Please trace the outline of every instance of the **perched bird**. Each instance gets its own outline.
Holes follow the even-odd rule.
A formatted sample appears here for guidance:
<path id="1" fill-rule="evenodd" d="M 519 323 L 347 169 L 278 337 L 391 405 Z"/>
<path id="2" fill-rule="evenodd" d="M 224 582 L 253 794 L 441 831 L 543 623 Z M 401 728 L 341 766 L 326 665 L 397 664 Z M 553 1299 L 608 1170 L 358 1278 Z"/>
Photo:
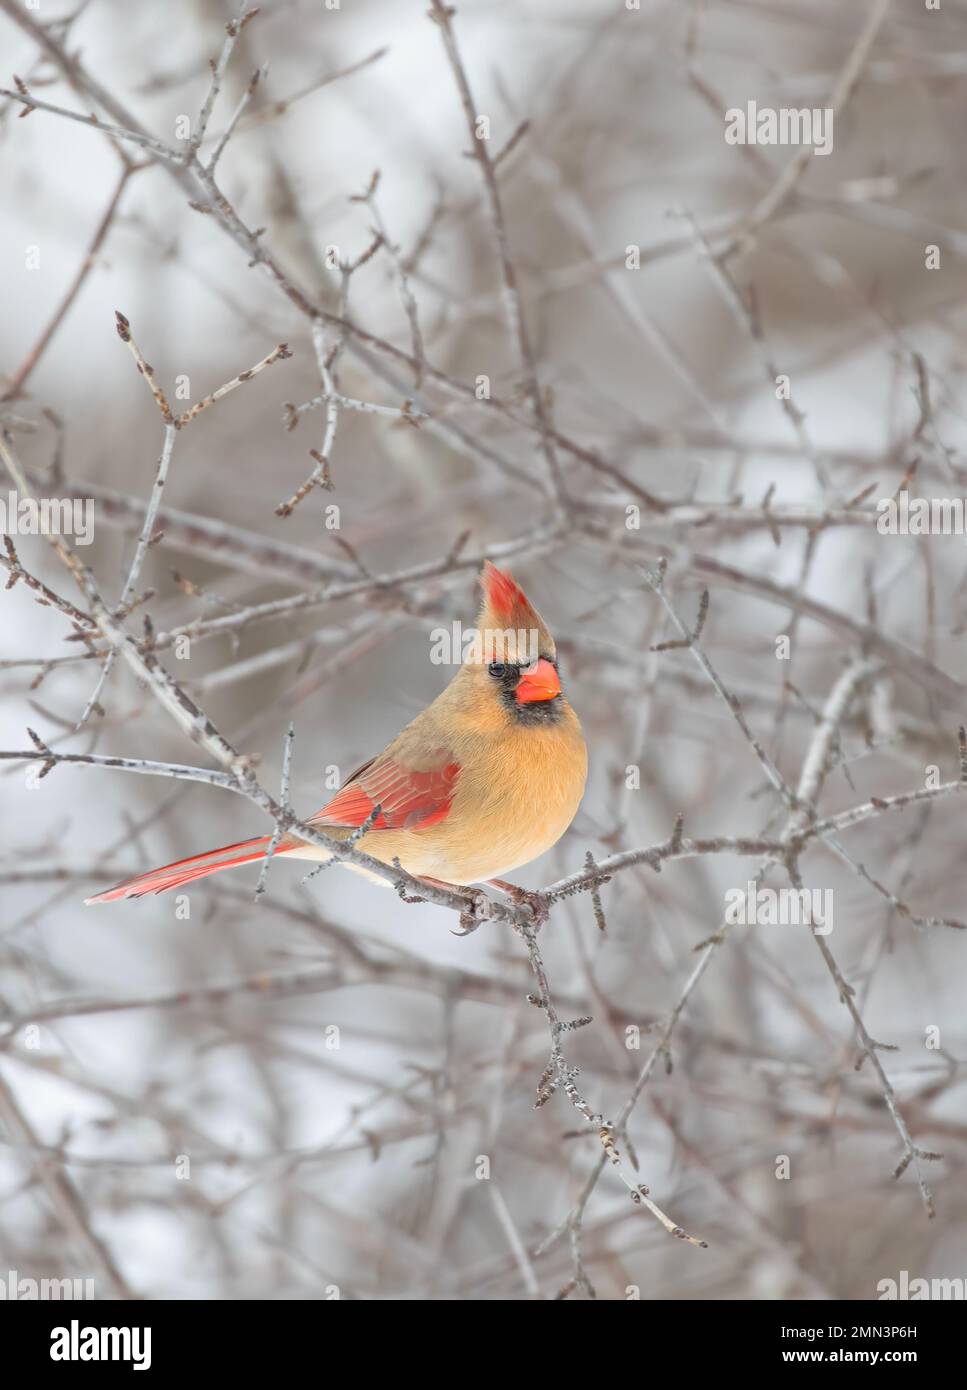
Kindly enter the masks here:
<path id="1" fill-rule="evenodd" d="M 510 574 L 487 562 L 481 576 L 483 599 L 476 636 L 461 667 L 444 691 L 377 756 L 362 766 L 308 823 L 335 839 L 344 840 L 380 807 L 372 826 L 358 841 L 358 848 L 389 866 L 396 858 L 407 872 L 435 885 L 466 887 L 485 882 L 535 906 L 534 897 L 501 878 L 553 846 L 572 822 L 583 794 L 587 769 L 586 746 L 578 718 L 562 693 L 554 642 L 544 622 Z M 96 904 L 179 888 L 220 871 L 263 859 L 271 837 L 262 836 L 175 862 L 127 880 L 87 900 Z M 334 857 L 290 832 L 280 840 L 274 855 L 318 861 Z"/>

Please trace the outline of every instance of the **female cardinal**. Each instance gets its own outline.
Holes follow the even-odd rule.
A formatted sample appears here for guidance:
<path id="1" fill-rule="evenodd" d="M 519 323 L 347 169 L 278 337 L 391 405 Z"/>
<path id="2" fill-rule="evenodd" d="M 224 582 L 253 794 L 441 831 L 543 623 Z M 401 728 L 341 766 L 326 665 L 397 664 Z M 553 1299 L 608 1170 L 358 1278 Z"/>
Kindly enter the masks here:
<path id="1" fill-rule="evenodd" d="M 461 887 L 487 881 L 516 897 L 532 897 L 499 878 L 552 847 L 572 822 L 583 793 L 587 768 L 586 746 L 577 716 L 562 694 L 554 643 L 542 620 L 511 575 L 486 562 L 481 578 L 484 597 L 478 623 L 478 634 L 463 665 L 445 690 L 376 757 L 361 767 L 309 822 L 334 839 L 345 839 L 379 807 L 379 815 L 358 843 L 360 849 L 390 866 L 396 858 L 410 874 L 440 885 Z M 163 892 L 264 857 L 271 837 L 263 836 L 191 857 L 132 878 L 87 900 L 96 903 Z M 327 852 L 289 834 L 280 839 L 275 855 L 329 861 Z"/>

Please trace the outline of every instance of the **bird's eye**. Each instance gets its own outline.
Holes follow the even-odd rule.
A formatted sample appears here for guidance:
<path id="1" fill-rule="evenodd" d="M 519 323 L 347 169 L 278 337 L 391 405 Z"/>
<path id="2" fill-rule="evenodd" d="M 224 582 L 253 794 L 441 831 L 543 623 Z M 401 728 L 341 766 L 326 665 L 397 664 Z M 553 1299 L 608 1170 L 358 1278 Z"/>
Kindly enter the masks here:
<path id="1" fill-rule="evenodd" d="M 503 663 L 495 662 L 491 662 L 488 668 L 489 674 L 493 677 L 498 679 L 503 677 L 507 668 Z"/>

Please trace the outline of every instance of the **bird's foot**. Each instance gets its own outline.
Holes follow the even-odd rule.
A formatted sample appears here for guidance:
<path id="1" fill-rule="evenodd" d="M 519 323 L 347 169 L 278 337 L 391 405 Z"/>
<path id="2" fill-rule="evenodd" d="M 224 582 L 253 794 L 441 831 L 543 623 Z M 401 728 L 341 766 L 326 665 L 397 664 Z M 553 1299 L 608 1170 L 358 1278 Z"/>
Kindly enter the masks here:
<path id="1" fill-rule="evenodd" d="M 459 919 L 461 930 L 451 933 L 458 936 L 465 936 L 476 930 L 484 921 L 491 920 L 490 904 L 489 900 L 482 890 L 437 879 L 427 875 L 420 875 L 420 881 L 437 888 L 461 895 L 469 899 L 468 905 L 461 913 Z"/>
<path id="2" fill-rule="evenodd" d="M 467 909 L 462 912 L 459 919 L 461 930 L 453 933 L 454 935 L 465 936 L 477 930 L 484 921 L 491 920 L 490 904 L 486 895 L 480 889 L 467 888 L 466 891 L 470 899 L 470 904 Z"/>
<path id="3" fill-rule="evenodd" d="M 549 905 L 545 896 L 539 892 L 525 889 L 510 882 L 498 879 L 488 880 L 488 883 L 504 892 L 515 904 L 527 906 L 532 911 L 535 926 L 540 927 L 549 920 L 550 910 Z"/>

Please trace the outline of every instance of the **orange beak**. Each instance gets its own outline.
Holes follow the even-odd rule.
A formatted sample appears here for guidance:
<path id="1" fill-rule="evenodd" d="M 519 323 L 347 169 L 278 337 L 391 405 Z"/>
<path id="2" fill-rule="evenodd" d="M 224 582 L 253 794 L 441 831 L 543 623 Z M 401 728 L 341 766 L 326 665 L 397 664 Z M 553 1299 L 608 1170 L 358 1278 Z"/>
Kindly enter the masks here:
<path id="1" fill-rule="evenodd" d="M 534 665 L 523 672 L 515 691 L 516 698 L 519 703 L 529 703 L 549 700 L 561 693 L 561 686 L 558 674 L 551 662 L 543 658 L 539 658 Z"/>

